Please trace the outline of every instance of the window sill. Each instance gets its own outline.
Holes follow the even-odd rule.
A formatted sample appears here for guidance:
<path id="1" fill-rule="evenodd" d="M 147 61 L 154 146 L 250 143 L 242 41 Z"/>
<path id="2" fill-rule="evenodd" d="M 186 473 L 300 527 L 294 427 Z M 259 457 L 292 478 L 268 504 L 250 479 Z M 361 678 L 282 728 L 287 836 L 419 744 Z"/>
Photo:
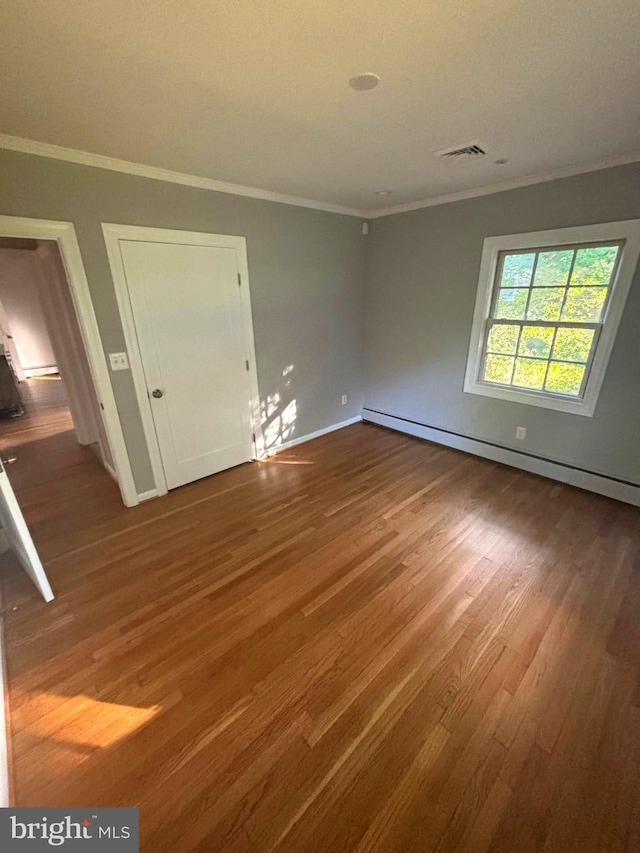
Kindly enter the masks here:
<path id="1" fill-rule="evenodd" d="M 596 401 L 587 396 L 579 399 L 572 399 L 541 394 L 513 388 L 504 388 L 478 382 L 465 382 L 464 392 L 508 401 L 521 404 L 534 406 L 587 417 L 593 417 Z"/>

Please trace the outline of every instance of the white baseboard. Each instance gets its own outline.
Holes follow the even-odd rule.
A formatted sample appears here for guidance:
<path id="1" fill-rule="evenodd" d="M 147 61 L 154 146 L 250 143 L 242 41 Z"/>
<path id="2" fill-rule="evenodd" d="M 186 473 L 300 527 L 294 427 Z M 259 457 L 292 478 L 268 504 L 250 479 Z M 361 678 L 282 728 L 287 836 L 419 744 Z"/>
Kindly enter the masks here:
<path id="1" fill-rule="evenodd" d="M 53 374 L 57 374 L 59 371 L 58 367 L 54 365 L 49 366 L 34 368 L 25 368 L 24 373 L 27 378 L 40 376 Z"/>
<path id="2" fill-rule="evenodd" d="M 549 461 L 445 431 L 418 424 L 392 416 L 364 409 L 363 420 L 383 426 L 420 438 L 460 450 L 590 491 L 640 507 L 640 487 L 625 483 L 603 476 L 575 469 L 559 463 Z"/>
<path id="3" fill-rule="evenodd" d="M 279 445 L 267 449 L 265 453 L 265 457 L 270 457 L 295 446 L 309 441 L 361 421 L 362 417 L 359 415 L 349 419 L 300 437 L 294 438 Z"/>
<path id="4" fill-rule="evenodd" d="M 267 458 L 298 445 L 361 421 L 362 417 L 359 415 L 352 418 L 300 437 L 295 438 L 274 447 L 268 449 L 261 458 Z M 151 490 L 138 494 L 138 498 L 140 502 L 159 496 L 156 489 Z"/>

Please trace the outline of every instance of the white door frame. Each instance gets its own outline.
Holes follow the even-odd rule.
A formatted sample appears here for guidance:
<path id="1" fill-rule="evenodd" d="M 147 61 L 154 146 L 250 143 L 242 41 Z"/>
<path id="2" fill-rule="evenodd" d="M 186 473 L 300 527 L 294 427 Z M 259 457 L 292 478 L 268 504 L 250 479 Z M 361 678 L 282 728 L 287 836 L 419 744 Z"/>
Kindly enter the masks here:
<path id="1" fill-rule="evenodd" d="M 135 506 L 139 502 L 110 379 L 107 363 L 74 226 L 71 222 L 35 219 L 0 215 L 0 236 L 55 241 L 58 246 L 66 274 L 103 420 L 118 483 L 125 506 Z"/>
<path id="2" fill-rule="evenodd" d="M 234 249 L 239 275 L 244 347 L 249 366 L 251 422 L 253 435 L 253 459 L 261 458 L 264 452 L 260 412 L 260 405 L 246 244 L 245 237 L 106 223 L 102 226 L 127 348 L 132 375 L 142 418 L 144 431 L 158 495 L 166 494 L 168 490 L 147 387 L 131 302 L 119 241 L 123 240 Z"/>
<path id="3" fill-rule="evenodd" d="M 8 703 L 8 695 L 4 640 L 4 617 L 0 614 L 0 809 L 9 807 L 11 800 L 11 792 L 9 764 L 9 731 L 7 715 Z M 3 600 L 0 594 L 0 608 L 3 608 Z"/>

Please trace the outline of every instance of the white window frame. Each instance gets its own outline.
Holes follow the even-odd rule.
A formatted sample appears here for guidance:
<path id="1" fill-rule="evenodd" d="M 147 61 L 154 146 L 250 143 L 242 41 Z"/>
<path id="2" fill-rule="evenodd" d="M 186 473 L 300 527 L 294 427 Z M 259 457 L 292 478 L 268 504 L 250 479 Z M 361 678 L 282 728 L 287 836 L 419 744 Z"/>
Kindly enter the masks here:
<path id="1" fill-rule="evenodd" d="M 591 417 L 594 412 L 625 303 L 640 255 L 640 219 L 486 238 L 483 247 L 474 315 L 464 385 L 464 392 Z M 589 372 L 582 396 L 573 398 L 536 390 L 529 390 L 491 384 L 481 380 L 480 373 L 482 366 L 486 324 L 490 317 L 495 281 L 500 254 L 504 252 L 548 248 L 609 241 L 623 241 L 621 251 L 602 322 L 602 330 L 590 363 L 587 368 Z"/>

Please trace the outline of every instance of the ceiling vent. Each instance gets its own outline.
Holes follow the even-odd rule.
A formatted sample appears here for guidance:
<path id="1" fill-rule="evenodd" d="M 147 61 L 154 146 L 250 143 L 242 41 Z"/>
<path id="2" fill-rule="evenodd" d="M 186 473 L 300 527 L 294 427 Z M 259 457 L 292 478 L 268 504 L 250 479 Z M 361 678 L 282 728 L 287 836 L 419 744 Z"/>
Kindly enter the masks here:
<path id="1" fill-rule="evenodd" d="M 470 143 L 460 147 L 442 149 L 438 151 L 434 152 L 434 156 L 446 159 L 459 161 L 463 160 L 474 159 L 485 156 L 486 152 L 478 143 Z"/>

